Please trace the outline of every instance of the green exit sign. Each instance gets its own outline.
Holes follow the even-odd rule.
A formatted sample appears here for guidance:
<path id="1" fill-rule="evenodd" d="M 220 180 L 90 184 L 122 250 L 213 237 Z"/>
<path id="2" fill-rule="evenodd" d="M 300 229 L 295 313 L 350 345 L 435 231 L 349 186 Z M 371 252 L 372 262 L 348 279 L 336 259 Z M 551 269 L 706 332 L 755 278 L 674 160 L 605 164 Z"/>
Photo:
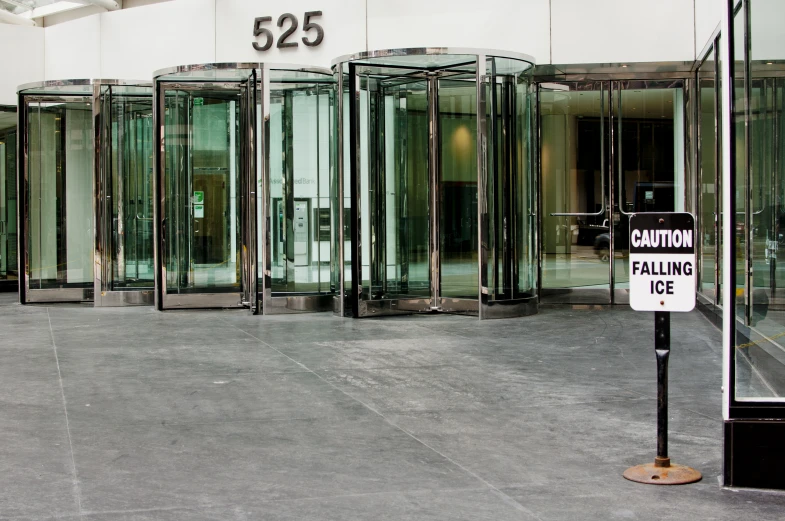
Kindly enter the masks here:
<path id="1" fill-rule="evenodd" d="M 193 99 L 194 105 L 195 106 L 202 106 L 204 103 L 204 99 L 201 97 L 197 97 Z"/>

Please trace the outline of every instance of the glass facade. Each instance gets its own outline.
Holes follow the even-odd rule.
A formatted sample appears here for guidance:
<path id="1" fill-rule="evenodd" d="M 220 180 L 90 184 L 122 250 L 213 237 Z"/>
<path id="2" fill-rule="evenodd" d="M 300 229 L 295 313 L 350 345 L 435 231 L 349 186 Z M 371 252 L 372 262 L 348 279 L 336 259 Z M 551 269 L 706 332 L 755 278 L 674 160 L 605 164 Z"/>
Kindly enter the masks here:
<path id="1" fill-rule="evenodd" d="M 779 2 L 764 0 L 752 0 L 739 3 L 733 14 L 733 127 L 735 135 L 733 142 L 734 170 L 732 174 L 735 193 L 733 215 L 734 229 L 732 234 L 735 253 L 735 297 L 736 333 L 732 359 L 732 371 L 734 388 L 730 409 L 785 402 L 785 314 L 781 309 L 785 262 L 780 250 L 785 232 L 785 164 L 782 160 L 785 149 L 785 83 L 782 78 L 785 46 L 780 30 L 769 22 L 785 15 L 785 7 Z"/>

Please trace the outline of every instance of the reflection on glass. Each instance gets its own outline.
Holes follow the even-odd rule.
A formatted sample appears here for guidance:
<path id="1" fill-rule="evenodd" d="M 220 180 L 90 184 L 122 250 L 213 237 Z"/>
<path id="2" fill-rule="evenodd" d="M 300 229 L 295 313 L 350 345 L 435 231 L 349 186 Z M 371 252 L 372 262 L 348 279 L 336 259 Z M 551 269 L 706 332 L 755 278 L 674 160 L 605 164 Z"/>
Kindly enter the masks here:
<path id="1" fill-rule="evenodd" d="M 683 212 L 685 199 L 684 117 L 683 84 L 679 81 L 661 82 L 622 82 L 617 98 L 618 104 L 614 113 L 617 123 L 617 169 L 615 173 L 618 215 L 614 214 L 614 284 L 617 289 L 629 289 L 629 217 L 631 213 L 648 212 Z"/>
<path id="2" fill-rule="evenodd" d="M 330 139 L 332 106 L 335 100 L 332 86 L 306 83 L 273 84 L 270 105 L 270 152 L 269 156 L 270 188 L 269 214 L 271 245 L 272 295 L 327 293 L 331 292 L 330 258 Z"/>
<path id="3" fill-rule="evenodd" d="M 610 225 L 606 207 L 608 184 L 605 151 L 610 135 L 608 121 L 609 114 L 608 93 L 604 86 L 564 84 L 540 89 L 540 119 L 542 175 L 540 191 L 542 199 L 542 288 L 585 288 L 591 291 L 573 294 L 570 299 L 609 302 Z"/>
<path id="4" fill-rule="evenodd" d="M 28 233 L 29 287 L 35 289 L 78 287 L 91 287 L 93 283 L 93 152 L 91 99 L 87 98 L 64 102 L 35 101 L 27 104 L 28 132 Z"/>
<path id="5" fill-rule="evenodd" d="M 165 90 L 166 118 L 164 132 L 165 146 L 165 183 L 164 262 L 166 270 L 167 293 L 238 292 L 240 288 L 239 257 L 240 253 L 239 198 L 240 185 L 238 168 L 239 158 L 239 90 Z"/>
<path id="6" fill-rule="evenodd" d="M 18 282 L 17 242 L 17 213 L 16 160 L 17 132 L 16 111 L 15 107 L 0 107 L 0 281 Z"/>
<path id="7" fill-rule="evenodd" d="M 782 289 L 785 284 L 785 263 L 781 251 L 785 229 L 785 136 L 785 82 L 783 78 L 785 51 L 782 41 L 782 30 L 771 20 L 780 20 L 785 14 L 785 4 L 771 0 L 757 0 L 749 3 L 751 34 L 744 38 L 744 10 L 735 13 L 733 24 L 737 44 L 734 50 L 734 108 L 736 168 L 736 213 L 735 218 L 737 326 L 741 335 L 736 335 L 737 345 L 734 351 L 735 397 L 736 401 L 785 402 L 785 303 Z M 745 57 L 744 41 L 751 41 L 751 47 L 745 50 L 750 55 Z M 744 65 L 748 66 L 750 77 L 746 78 Z M 745 98 L 745 78 L 748 90 Z"/>
<path id="8" fill-rule="evenodd" d="M 698 207 L 700 271 L 699 291 L 712 303 L 719 303 L 718 283 L 719 279 L 719 261 L 720 251 L 719 216 L 717 212 L 721 192 L 719 185 L 717 147 L 718 142 L 717 107 L 718 100 L 715 59 L 715 51 L 712 50 L 701 65 L 698 72 L 699 106 L 698 120 L 699 146 L 699 172 Z"/>
<path id="9" fill-rule="evenodd" d="M 439 129 L 441 134 L 440 153 L 440 198 L 439 211 L 440 226 L 441 296 L 451 298 L 477 299 L 479 282 L 478 259 L 478 223 L 477 144 L 476 89 L 472 83 L 439 80 Z"/>
<path id="10" fill-rule="evenodd" d="M 110 99 L 111 133 L 111 189 L 111 252 L 112 278 L 110 287 L 114 290 L 152 288 L 154 282 L 153 261 L 153 199 L 152 190 L 153 160 L 152 137 L 152 96 L 141 97 L 137 96 L 111 95 Z"/>

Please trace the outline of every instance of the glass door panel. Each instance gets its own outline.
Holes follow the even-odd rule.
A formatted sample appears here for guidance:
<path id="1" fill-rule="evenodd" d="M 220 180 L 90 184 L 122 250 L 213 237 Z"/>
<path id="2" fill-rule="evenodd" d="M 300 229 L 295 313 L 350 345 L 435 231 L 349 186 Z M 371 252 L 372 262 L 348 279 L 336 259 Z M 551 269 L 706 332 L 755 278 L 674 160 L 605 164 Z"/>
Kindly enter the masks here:
<path id="1" fill-rule="evenodd" d="M 165 127 L 164 177 L 162 185 L 164 193 L 162 258 L 165 272 L 164 306 L 205 307 L 242 306 L 241 217 L 240 147 L 241 139 L 239 122 L 241 89 L 168 89 L 164 83 Z"/>
<path id="2" fill-rule="evenodd" d="M 641 81 L 619 82 L 614 86 L 615 99 L 614 116 L 617 127 L 615 150 L 616 161 L 614 214 L 613 223 L 615 236 L 613 246 L 615 303 L 629 303 L 629 218 L 632 213 L 655 212 L 684 212 L 686 197 L 684 143 L 685 116 L 682 80 L 669 81 Z"/>
<path id="3" fill-rule="evenodd" d="M 94 159 L 91 98 L 72 98 L 28 100 L 24 107 L 27 124 L 26 207 L 25 245 L 28 270 L 24 301 L 76 301 L 91 300 L 93 292 L 93 165 Z"/>
<path id="4" fill-rule="evenodd" d="M 610 111 L 608 83 L 583 83 L 541 84 L 539 90 L 541 146 L 541 182 L 540 187 L 542 212 L 541 233 L 541 297 L 544 301 L 561 302 L 610 303 L 611 216 L 608 212 L 610 201 L 607 161 L 610 133 L 609 117 Z"/>
<path id="5" fill-rule="evenodd" d="M 153 300 L 154 278 L 153 245 L 153 157 L 152 92 L 151 87 L 103 85 L 99 87 L 97 121 L 100 127 L 99 171 L 96 176 L 98 200 L 96 206 L 96 256 L 95 306 L 151 304 Z"/>
<path id="6" fill-rule="evenodd" d="M 330 208 L 329 189 L 330 109 L 334 95 L 332 89 L 317 85 L 300 87 L 295 85 L 274 92 L 270 101 L 270 192 L 269 216 L 271 224 L 272 295 L 330 293 L 329 259 Z"/>
<path id="7" fill-rule="evenodd" d="M 383 174 L 376 184 L 372 212 L 378 217 L 375 229 L 384 233 L 384 244 L 380 244 L 372 251 L 379 274 L 375 281 L 377 290 L 393 298 L 429 298 L 431 290 L 431 274 L 429 258 L 429 200 L 430 194 L 428 170 L 427 99 L 426 85 L 424 81 L 413 81 L 402 84 L 383 86 L 380 111 L 383 145 L 381 149 L 380 167 Z"/>
<path id="8" fill-rule="evenodd" d="M 721 294 L 719 288 L 721 264 L 719 258 L 721 253 L 719 228 L 720 224 L 718 209 L 722 206 L 718 204 L 721 192 L 719 180 L 718 132 L 720 128 L 718 122 L 717 69 L 714 49 L 712 50 L 702 63 L 698 70 L 698 94 L 699 98 L 698 131 L 699 144 L 698 148 L 699 160 L 698 198 L 700 251 L 700 272 L 699 291 L 712 304 L 719 304 Z"/>
<path id="9" fill-rule="evenodd" d="M 152 97 L 112 96 L 113 201 L 113 237 L 114 253 L 112 265 L 113 282 L 112 289 L 152 289 L 154 282 L 153 260 L 152 167 Z"/>
<path id="10" fill-rule="evenodd" d="M 477 300 L 479 293 L 477 137 L 477 89 L 472 75 L 472 82 L 442 79 L 438 80 L 438 130 L 439 174 L 437 180 L 439 200 L 437 206 L 439 225 L 440 295 L 442 299 L 462 299 Z"/>

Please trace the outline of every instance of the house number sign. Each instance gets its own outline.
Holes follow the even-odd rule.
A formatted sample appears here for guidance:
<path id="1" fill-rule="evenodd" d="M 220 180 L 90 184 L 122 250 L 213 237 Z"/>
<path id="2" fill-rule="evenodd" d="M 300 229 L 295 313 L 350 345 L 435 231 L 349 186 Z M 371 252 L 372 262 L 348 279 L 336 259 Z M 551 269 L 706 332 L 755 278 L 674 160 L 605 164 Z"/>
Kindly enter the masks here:
<path id="1" fill-rule="evenodd" d="M 265 24 L 272 24 L 272 16 L 256 17 L 254 21 L 253 35 L 256 41 L 252 43 L 254 49 L 258 51 L 266 51 L 270 49 L 275 41 L 277 49 L 296 48 L 299 44 L 296 38 L 292 39 L 299 26 L 299 20 L 294 14 L 284 13 L 278 17 L 276 25 L 284 31 L 279 34 L 276 42 L 273 32 Z M 304 22 L 302 30 L 306 35 L 300 38 L 306 47 L 313 47 L 320 45 L 324 38 L 324 28 L 311 20 L 322 16 L 322 11 L 310 11 L 304 13 Z"/>

